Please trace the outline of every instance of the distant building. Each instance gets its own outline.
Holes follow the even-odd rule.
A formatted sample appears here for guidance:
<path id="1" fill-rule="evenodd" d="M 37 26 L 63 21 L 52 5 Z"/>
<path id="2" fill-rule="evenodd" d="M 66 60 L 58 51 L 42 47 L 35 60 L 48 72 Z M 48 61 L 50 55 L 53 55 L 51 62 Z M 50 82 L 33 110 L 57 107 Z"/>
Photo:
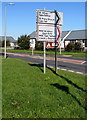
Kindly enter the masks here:
<path id="1" fill-rule="evenodd" d="M 36 32 L 35 31 L 33 32 L 29 35 L 30 37 L 30 48 L 31 48 L 35 49 L 36 37 Z"/>
<path id="2" fill-rule="evenodd" d="M 71 41 L 75 43 L 76 42 L 80 42 L 82 44 L 82 48 L 83 48 L 85 52 L 87 49 L 87 30 L 79 30 L 75 31 L 71 31 L 70 35 L 68 36 L 67 37 L 64 41 L 64 49 L 66 45 Z M 64 35 L 64 32 L 63 33 Z M 63 37 L 63 36 L 62 35 L 62 37 Z"/>
<path id="3" fill-rule="evenodd" d="M 75 31 L 71 31 L 71 32 L 64 40 L 64 41 L 61 42 L 61 48 L 64 49 L 67 45 L 68 43 L 72 41 L 75 42 L 81 42 L 82 46 L 82 47 L 84 50 L 85 52 L 87 49 L 87 30 L 77 30 Z M 36 33 L 35 31 L 30 34 L 30 39 L 34 39 L 36 41 L 37 40 Z M 67 35 L 69 31 L 62 31 L 61 41 L 62 40 L 63 40 L 63 38 Z M 34 45 L 35 47 L 35 42 L 33 43 Z"/>
<path id="4" fill-rule="evenodd" d="M 11 36 L 6 36 L 6 40 L 10 41 L 10 47 L 12 48 L 17 47 L 17 41 Z M 4 36 L 0 36 L 0 41 L 4 41 L 5 39 L 5 37 Z"/>

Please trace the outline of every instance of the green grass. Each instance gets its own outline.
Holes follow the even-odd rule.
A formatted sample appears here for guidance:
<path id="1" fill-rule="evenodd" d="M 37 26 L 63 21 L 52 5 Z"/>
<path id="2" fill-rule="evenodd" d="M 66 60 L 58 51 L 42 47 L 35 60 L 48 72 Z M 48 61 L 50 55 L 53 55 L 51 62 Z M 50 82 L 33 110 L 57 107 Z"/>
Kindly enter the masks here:
<path id="1" fill-rule="evenodd" d="M 2 57 L 0 55 L 0 120 L 2 117 Z"/>
<path id="2" fill-rule="evenodd" d="M 71 55 L 72 57 L 76 57 L 87 58 L 87 54 L 86 56 L 87 52 L 61 52 L 61 55 Z M 28 50 L 7 50 L 7 52 L 13 52 L 26 53 L 32 53 L 32 51 Z M 46 54 L 49 55 L 55 55 L 55 52 L 53 51 L 46 51 Z M 36 51 L 35 49 L 34 54 L 43 54 L 43 51 Z M 58 55 L 60 55 L 60 52 L 57 52 Z M 3 50 L 2 49 L 2 51 L 3 51 Z"/>
<path id="3" fill-rule="evenodd" d="M 2 90 L 3 94 L 3 100 L 2 105 L 3 103 L 2 112 L 2 117 L 5 118 L 13 118 L 11 117 L 20 118 L 85 118 L 85 94 L 87 94 L 84 90 L 85 90 L 85 75 L 81 75 L 65 71 L 59 70 L 58 69 L 58 74 L 60 75 L 56 75 L 51 71 L 54 69 L 46 69 L 46 74 L 43 74 L 42 69 L 43 71 L 43 68 L 32 65 L 24 61 L 17 59 L 3 59 L 3 68 L 2 72 L 3 78 Z"/>

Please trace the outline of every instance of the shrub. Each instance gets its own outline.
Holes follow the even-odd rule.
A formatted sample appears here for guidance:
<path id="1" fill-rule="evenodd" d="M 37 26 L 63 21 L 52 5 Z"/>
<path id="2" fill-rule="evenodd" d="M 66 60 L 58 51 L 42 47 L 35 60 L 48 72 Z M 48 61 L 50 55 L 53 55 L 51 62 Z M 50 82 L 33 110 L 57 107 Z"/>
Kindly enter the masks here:
<path id="1" fill-rule="evenodd" d="M 74 49 L 77 50 L 81 51 L 82 47 L 80 42 L 76 42 L 75 45 Z"/>
<path id="2" fill-rule="evenodd" d="M 23 36 L 18 37 L 18 42 L 17 40 L 18 46 L 22 49 L 29 49 L 30 47 L 30 37 L 26 35 L 21 35 Z"/>
<path id="3" fill-rule="evenodd" d="M 6 46 L 9 47 L 10 45 L 10 41 L 8 40 L 6 40 Z M 2 46 L 3 48 L 5 44 L 5 40 L 3 40 L 2 42 Z"/>
<path id="4" fill-rule="evenodd" d="M 74 50 L 75 44 L 72 42 L 68 43 L 69 44 L 65 47 L 65 51 L 71 52 L 70 51 Z"/>
<path id="5" fill-rule="evenodd" d="M 40 42 L 36 41 L 35 49 L 38 50 L 43 50 L 43 42 Z"/>

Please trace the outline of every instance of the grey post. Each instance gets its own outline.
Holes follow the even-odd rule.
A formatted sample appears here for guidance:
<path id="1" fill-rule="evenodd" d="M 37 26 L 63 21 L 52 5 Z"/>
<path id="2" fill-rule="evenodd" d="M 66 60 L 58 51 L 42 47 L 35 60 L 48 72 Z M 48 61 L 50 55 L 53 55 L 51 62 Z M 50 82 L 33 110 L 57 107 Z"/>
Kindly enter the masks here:
<path id="1" fill-rule="evenodd" d="M 5 11 L 4 16 L 4 32 L 5 42 L 4 45 L 5 43 L 4 48 L 5 46 L 4 51 L 4 58 L 6 58 L 6 4 L 5 6 L 4 13 Z"/>
<path id="2" fill-rule="evenodd" d="M 57 35 L 56 26 L 57 25 L 56 22 L 56 10 L 54 10 L 55 14 L 55 72 L 57 75 L 57 52 L 56 41 L 57 43 L 56 39 Z"/>
<path id="3" fill-rule="evenodd" d="M 46 42 L 44 40 L 44 75 L 46 72 Z M 46 10 L 45 7 L 44 10 Z"/>
<path id="4" fill-rule="evenodd" d="M 5 38 L 4 51 L 4 58 L 6 58 L 6 14 L 7 10 L 6 12 L 7 5 L 14 5 L 14 3 L 9 3 L 5 5 L 4 12 L 4 34 Z"/>

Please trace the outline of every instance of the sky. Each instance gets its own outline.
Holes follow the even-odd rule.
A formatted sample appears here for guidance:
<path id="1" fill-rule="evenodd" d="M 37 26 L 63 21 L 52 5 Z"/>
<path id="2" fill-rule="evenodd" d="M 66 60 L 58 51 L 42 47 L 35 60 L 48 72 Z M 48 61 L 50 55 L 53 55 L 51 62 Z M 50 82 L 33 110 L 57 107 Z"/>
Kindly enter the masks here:
<path id="1" fill-rule="evenodd" d="M 63 24 L 62 29 L 63 31 L 76 30 L 81 30 L 85 29 L 85 2 L 15 2 L 14 1 L 15 5 L 8 5 L 7 8 L 7 13 L 6 22 L 7 20 L 6 26 L 7 24 L 6 28 L 6 32 L 7 36 L 11 36 L 15 38 L 17 40 L 21 35 L 25 35 L 25 34 L 29 35 L 30 34 L 34 31 L 36 30 L 36 11 L 37 9 L 41 9 L 41 10 L 45 8 L 47 10 L 54 11 L 55 8 L 57 11 L 58 12 L 63 12 Z M 2 35 L 4 35 L 4 8 L 6 4 L 6 2 L 2 2 L 2 34 L 0 30 L 0 33 Z"/>

